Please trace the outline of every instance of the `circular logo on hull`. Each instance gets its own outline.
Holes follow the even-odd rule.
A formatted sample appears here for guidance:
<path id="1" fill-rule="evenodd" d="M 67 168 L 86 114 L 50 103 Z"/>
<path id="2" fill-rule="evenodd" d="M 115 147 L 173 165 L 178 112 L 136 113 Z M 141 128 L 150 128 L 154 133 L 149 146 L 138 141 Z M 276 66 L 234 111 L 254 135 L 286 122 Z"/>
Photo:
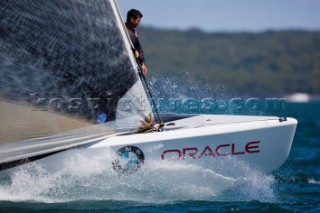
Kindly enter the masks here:
<path id="1" fill-rule="evenodd" d="M 143 154 L 142 150 L 135 146 L 127 146 L 118 150 L 117 153 L 118 157 L 117 155 L 116 159 L 112 162 L 114 170 L 120 173 L 133 172 L 134 172 L 141 167 L 144 162 L 145 157 L 144 156 L 144 152 Z"/>

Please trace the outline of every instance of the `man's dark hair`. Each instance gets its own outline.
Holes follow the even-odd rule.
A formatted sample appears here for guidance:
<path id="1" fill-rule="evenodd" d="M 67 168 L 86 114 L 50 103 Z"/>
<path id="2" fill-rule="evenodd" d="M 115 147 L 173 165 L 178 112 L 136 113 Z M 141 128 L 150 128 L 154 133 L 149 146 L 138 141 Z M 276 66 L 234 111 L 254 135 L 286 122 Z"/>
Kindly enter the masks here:
<path id="1" fill-rule="evenodd" d="M 144 17 L 143 16 L 143 15 L 140 11 L 135 9 L 132 9 L 128 11 L 127 14 L 127 22 L 130 22 L 130 19 L 133 17 L 135 19 Z"/>

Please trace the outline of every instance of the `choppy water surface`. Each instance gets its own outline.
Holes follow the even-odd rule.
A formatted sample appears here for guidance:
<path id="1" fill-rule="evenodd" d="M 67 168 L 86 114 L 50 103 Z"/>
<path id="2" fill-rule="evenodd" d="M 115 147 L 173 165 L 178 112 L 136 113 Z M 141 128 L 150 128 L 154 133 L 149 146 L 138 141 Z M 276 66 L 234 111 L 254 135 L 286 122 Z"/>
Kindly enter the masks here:
<path id="1" fill-rule="evenodd" d="M 282 113 L 290 114 L 299 120 L 299 124 L 290 155 L 285 165 L 272 174 L 262 174 L 243 166 L 243 173 L 235 177 L 225 175 L 208 169 L 195 166 L 178 165 L 173 168 L 166 164 L 159 165 L 153 162 L 147 164 L 137 172 L 128 176 L 120 176 L 114 172 L 111 165 L 103 162 L 110 162 L 112 156 L 108 154 L 102 154 L 89 159 L 80 152 L 71 158 L 66 159 L 64 166 L 60 172 L 53 174 L 46 173 L 45 169 L 35 163 L 17 170 L 12 175 L 2 176 L 0 183 L 0 210 L 15 212 L 22 211 L 60 211 L 67 210 L 100 211 L 105 210 L 117 212 L 157 212 L 170 211 L 174 212 L 209 211 L 219 210 L 228 211 L 299 211 L 311 211 L 316 212 L 320 210 L 319 202 L 320 198 L 320 178 L 319 173 L 320 149 L 320 116 L 315 109 L 319 107 L 320 103 L 315 102 L 303 104 L 292 104 L 290 110 Z M 227 190 L 221 190 L 225 185 L 229 186 Z"/>

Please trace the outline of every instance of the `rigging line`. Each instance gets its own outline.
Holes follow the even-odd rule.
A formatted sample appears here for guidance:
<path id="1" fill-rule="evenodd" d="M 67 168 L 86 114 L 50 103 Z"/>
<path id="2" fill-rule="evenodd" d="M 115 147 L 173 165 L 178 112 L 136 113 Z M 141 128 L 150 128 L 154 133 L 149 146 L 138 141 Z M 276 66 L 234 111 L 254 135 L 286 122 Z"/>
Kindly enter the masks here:
<path id="1" fill-rule="evenodd" d="M 138 72 L 141 79 L 141 76 L 144 81 L 150 97 L 154 106 L 158 119 L 160 123 L 158 124 L 160 125 L 159 128 L 163 127 L 164 125 L 164 123 L 161 118 L 152 94 L 150 89 L 148 85 L 147 79 L 146 78 L 142 72 L 142 68 L 140 63 L 137 58 L 134 57 L 138 66 Z M 123 19 L 121 15 L 119 7 L 116 0 L 114 0 L 114 4 L 120 18 L 123 29 L 124 27 L 125 34 L 129 43 L 131 47 L 131 49 L 134 49 L 134 47 L 126 29 L 126 27 L 124 23 Z"/>
<path id="2" fill-rule="evenodd" d="M 141 64 L 138 63 L 139 69 L 139 71 L 140 79 L 142 75 L 143 80 L 144 79 L 146 87 L 147 87 L 148 92 L 153 104 L 158 118 L 160 123 L 160 127 L 163 127 L 164 125 L 163 121 L 162 121 L 160 116 L 155 102 L 152 94 L 150 90 L 145 76 L 142 72 Z"/>

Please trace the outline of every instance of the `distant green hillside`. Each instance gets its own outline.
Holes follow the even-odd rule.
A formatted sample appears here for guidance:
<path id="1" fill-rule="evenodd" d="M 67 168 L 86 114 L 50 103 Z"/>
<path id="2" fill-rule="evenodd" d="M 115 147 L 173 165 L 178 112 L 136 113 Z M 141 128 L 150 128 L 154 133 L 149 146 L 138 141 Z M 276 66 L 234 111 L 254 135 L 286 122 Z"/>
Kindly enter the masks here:
<path id="1" fill-rule="evenodd" d="M 320 94 L 320 32 L 290 31 L 285 31 L 275 32 L 271 31 L 260 33 L 205 33 L 196 29 L 187 31 L 161 30 L 150 28 L 140 28 L 140 37 L 145 53 L 149 70 L 149 76 L 167 76 L 178 79 L 189 74 L 190 78 L 196 82 L 209 84 L 213 88 L 217 85 L 223 84 L 229 88 L 233 88 L 238 94 L 247 94 L 259 96 L 290 94 L 296 92 L 304 92 L 312 94 Z"/>

